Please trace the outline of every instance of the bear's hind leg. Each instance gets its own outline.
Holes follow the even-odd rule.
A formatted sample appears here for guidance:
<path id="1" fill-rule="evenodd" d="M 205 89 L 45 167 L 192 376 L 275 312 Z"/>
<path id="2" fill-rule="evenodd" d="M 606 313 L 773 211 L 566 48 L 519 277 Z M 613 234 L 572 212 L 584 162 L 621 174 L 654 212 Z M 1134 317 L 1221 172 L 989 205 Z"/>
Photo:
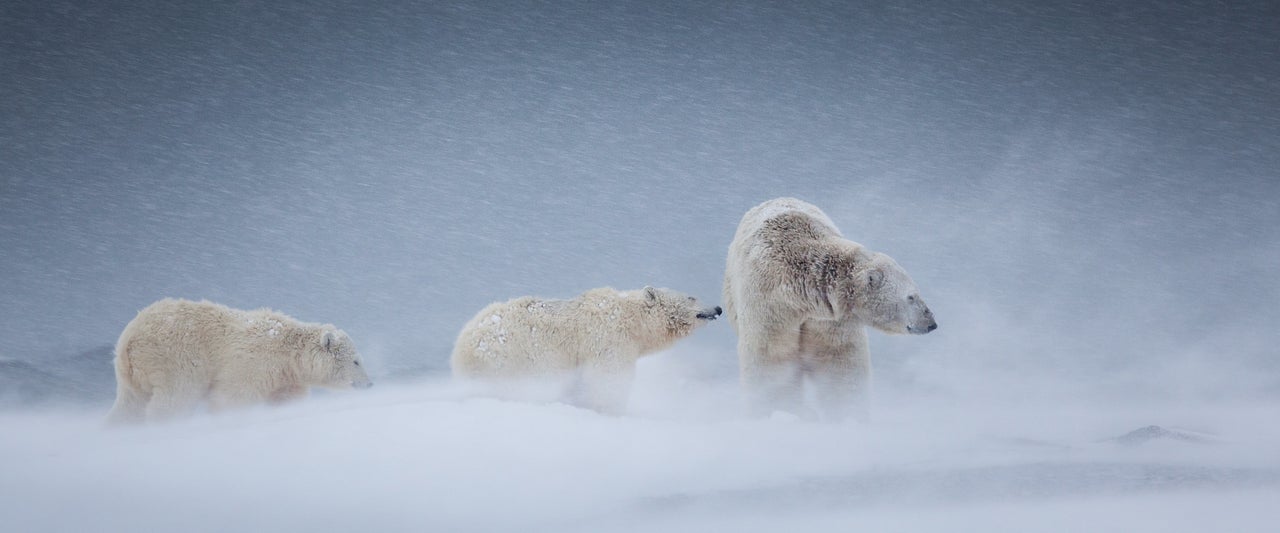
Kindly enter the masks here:
<path id="1" fill-rule="evenodd" d="M 799 329 L 795 328 L 766 335 L 753 334 L 749 328 L 743 328 L 739 343 L 739 353 L 741 373 L 740 377 L 749 415 L 756 417 L 770 416 L 774 411 L 781 410 L 806 418 L 813 414 L 804 406 L 803 389 L 803 371 L 799 357 Z"/>
<path id="2" fill-rule="evenodd" d="M 741 378 L 749 414 L 755 417 L 767 417 L 777 410 L 794 414 L 803 418 L 811 418 L 812 412 L 804 406 L 803 389 L 803 372 L 798 362 L 786 361 L 744 369 Z"/>
<path id="3" fill-rule="evenodd" d="M 194 391 L 188 387 L 174 386 L 155 387 L 146 407 L 146 421 L 151 422 L 162 422 L 189 415 L 195 410 L 203 399 L 203 392 Z"/>
<path id="4" fill-rule="evenodd" d="M 117 390 L 117 396 L 112 408 L 106 419 L 106 425 L 111 426 L 124 425 L 142 423 L 145 419 L 148 396 L 125 383 L 118 383 Z"/>

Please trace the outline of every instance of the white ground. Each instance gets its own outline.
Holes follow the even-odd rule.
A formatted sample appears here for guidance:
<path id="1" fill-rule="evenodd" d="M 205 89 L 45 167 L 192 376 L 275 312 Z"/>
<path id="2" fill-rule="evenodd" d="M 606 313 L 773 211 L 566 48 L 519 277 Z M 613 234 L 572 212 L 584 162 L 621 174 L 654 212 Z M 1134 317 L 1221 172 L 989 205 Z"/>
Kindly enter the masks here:
<path id="1" fill-rule="evenodd" d="M 613 418 L 559 404 L 531 404 L 465 397 L 446 383 L 385 384 L 367 392 L 323 394 L 293 406 L 195 418 L 166 426 L 121 430 L 100 429 L 101 412 L 56 411 L 0 414 L 0 515 L 7 531 L 892 531 L 1275 531 L 1280 503 L 1280 406 L 1263 402 L 1202 405 L 1100 405 L 1077 400 L 1054 403 L 880 396 L 873 424 L 817 424 L 781 417 L 751 421 L 734 415 L 734 385 L 672 379 L 659 358 L 643 367 L 633 403 L 637 416 Z M 1132 447 L 1103 440 L 1151 424 L 1211 432 L 1212 442 L 1155 441 Z"/>

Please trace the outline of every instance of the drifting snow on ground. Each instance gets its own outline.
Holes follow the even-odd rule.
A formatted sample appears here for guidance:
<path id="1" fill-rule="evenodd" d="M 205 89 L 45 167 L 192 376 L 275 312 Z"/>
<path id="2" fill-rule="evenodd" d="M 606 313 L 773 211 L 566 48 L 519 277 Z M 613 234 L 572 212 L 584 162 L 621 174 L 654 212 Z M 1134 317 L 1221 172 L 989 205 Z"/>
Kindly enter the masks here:
<path id="1" fill-rule="evenodd" d="M 101 412 L 25 412 L 0 415 L 0 511 L 10 531 L 718 531 L 979 530 L 1263 531 L 1274 527 L 1273 512 L 1280 499 L 1280 432 L 1264 423 L 1280 414 L 1276 404 L 1205 406 L 1184 409 L 1073 405 L 982 405 L 922 398 L 882 401 L 871 424 L 816 424 L 782 416 L 753 421 L 735 415 L 732 382 L 673 389 L 644 379 L 644 372 L 633 402 L 638 416 L 611 417 L 557 403 L 521 403 L 469 396 L 445 383 L 408 383 L 352 394 L 322 394 L 292 406 L 194 418 L 166 426 L 116 430 L 101 429 Z"/>

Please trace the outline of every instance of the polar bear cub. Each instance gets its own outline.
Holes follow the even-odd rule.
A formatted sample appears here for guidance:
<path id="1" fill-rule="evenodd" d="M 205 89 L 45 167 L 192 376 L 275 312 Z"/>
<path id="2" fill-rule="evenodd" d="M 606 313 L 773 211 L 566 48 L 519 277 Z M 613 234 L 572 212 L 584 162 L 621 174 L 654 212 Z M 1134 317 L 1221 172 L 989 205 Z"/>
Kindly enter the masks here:
<path id="1" fill-rule="evenodd" d="M 844 238 L 831 220 L 818 207 L 793 198 L 778 198 L 753 207 L 743 217 L 728 251 L 723 294 L 727 318 L 737 333 L 740 377 L 750 411 L 761 416 L 778 409 L 807 416 L 811 412 L 804 407 L 803 381 L 811 381 L 823 418 L 839 420 L 852 408 L 860 419 L 866 419 L 871 370 L 865 327 L 870 326 L 890 334 L 925 334 L 937 328 L 937 323 L 910 276 L 891 258 Z"/>
<path id="2" fill-rule="evenodd" d="M 605 413 L 620 414 L 626 409 L 637 358 L 666 348 L 722 313 L 721 307 L 704 307 L 695 298 L 671 290 L 646 287 L 640 290 L 620 291 L 607 287 L 590 290 L 570 300 L 553 300 L 523 297 L 486 306 L 465 325 L 457 338 L 451 360 L 453 375 L 461 380 L 482 382 L 501 395 L 510 395 L 533 381 L 552 384 L 555 396 L 563 396 L 565 385 L 573 385 L 570 402 Z"/>
<path id="3" fill-rule="evenodd" d="M 353 343 L 345 333 L 331 325 L 300 322 L 284 314 L 265 309 L 244 311 L 205 301 L 198 302 L 166 298 L 143 309 L 125 328 L 116 345 L 117 398 L 107 421 L 112 424 L 163 420 L 187 414 L 206 403 L 213 411 L 265 402 L 281 402 L 305 396 L 312 385 L 336 388 L 366 388 L 372 386 Z"/>

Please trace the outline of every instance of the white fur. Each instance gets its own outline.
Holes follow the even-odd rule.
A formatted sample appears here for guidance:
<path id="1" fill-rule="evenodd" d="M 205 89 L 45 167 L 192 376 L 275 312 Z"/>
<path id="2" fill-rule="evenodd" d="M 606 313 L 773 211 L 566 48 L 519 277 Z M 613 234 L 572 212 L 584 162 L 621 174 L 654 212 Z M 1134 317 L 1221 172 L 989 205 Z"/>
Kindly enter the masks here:
<path id="1" fill-rule="evenodd" d="M 283 314 L 266 309 L 244 311 L 205 301 L 197 302 L 166 298 L 143 309 L 125 328 L 116 345 L 117 400 L 107 420 L 112 424 L 161 420 L 188 414 L 207 402 L 213 411 L 264 402 L 281 402 L 305 396 L 312 385 L 338 388 L 365 387 L 372 385 L 360 364 L 360 358 L 347 335 L 333 326 L 300 322 Z"/>
<path id="2" fill-rule="evenodd" d="M 641 290 L 623 292 L 610 288 L 596 288 L 570 300 L 553 300 L 525 297 L 488 305 L 463 327 L 455 344 L 450 364 L 455 377 L 497 386 L 494 392 L 508 396 L 515 390 L 529 391 L 530 382 L 550 382 L 558 389 L 563 384 L 572 383 L 578 387 L 573 402 L 598 411 L 615 414 L 625 411 L 638 357 L 664 349 L 689 334 L 706 320 L 697 317 L 715 311 L 700 307 L 696 300 L 678 292 L 647 287 Z"/>
<path id="3" fill-rule="evenodd" d="M 894 260 L 844 238 L 831 220 L 816 206 L 789 197 L 762 202 L 744 215 L 729 249 L 724 282 L 725 313 L 739 337 L 738 350 L 742 385 L 752 412 L 765 415 L 776 409 L 809 415 L 803 404 L 803 382 L 807 378 L 812 382 L 823 415 L 831 419 L 842 419 L 852 407 L 860 418 L 866 418 L 871 369 L 865 327 L 869 325 L 890 333 L 927 333 L 937 325 L 910 277 Z"/>

